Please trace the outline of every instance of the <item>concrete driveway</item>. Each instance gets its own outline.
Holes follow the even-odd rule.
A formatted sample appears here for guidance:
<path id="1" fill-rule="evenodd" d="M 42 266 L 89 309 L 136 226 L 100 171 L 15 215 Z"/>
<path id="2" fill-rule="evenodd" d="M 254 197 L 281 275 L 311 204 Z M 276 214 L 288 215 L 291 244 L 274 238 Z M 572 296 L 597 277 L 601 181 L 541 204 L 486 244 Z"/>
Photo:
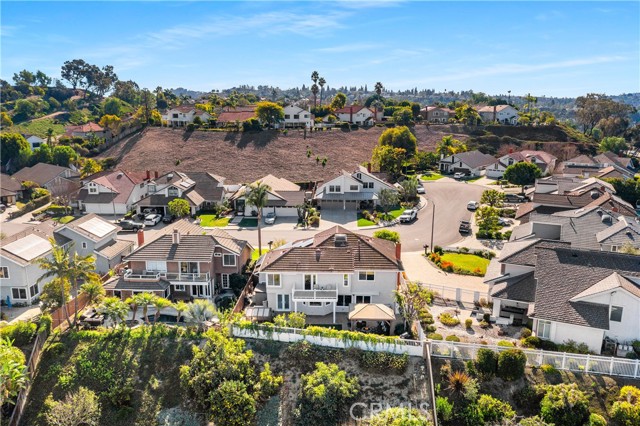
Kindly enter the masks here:
<path id="1" fill-rule="evenodd" d="M 351 230 L 355 230 L 357 227 L 357 213 L 354 209 L 332 208 L 323 207 L 321 211 L 321 218 L 320 229 L 326 229 L 336 225 L 339 225 Z"/>

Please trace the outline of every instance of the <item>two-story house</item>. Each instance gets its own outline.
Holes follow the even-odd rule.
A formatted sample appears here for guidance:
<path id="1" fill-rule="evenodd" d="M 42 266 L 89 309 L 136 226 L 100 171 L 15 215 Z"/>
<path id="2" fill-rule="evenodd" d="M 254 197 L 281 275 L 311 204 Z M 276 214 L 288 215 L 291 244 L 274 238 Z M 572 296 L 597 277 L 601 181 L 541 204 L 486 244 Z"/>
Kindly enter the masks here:
<path id="1" fill-rule="evenodd" d="M 111 223 L 92 213 L 84 216 L 55 229 L 56 235 L 61 235 L 68 239 L 73 241 L 73 250 L 80 255 L 84 256 L 89 255 L 93 255 L 96 260 L 96 270 L 100 275 L 104 275 L 121 263 L 123 258 L 133 251 L 133 241 L 118 239 L 117 234 L 121 229 L 120 227 Z"/>
<path id="2" fill-rule="evenodd" d="M 593 157 L 586 155 L 582 155 L 565 161 L 559 164 L 554 174 L 566 177 L 584 177 L 582 178 L 596 177 L 601 179 L 608 178 L 633 179 L 636 172 L 636 168 L 631 158 L 620 157 L 612 152 L 605 152 Z"/>
<path id="3" fill-rule="evenodd" d="M 518 110 L 513 107 L 509 105 L 497 105 L 493 106 L 485 106 L 478 109 L 478 112 L 484 123 L 488 123 L 497 122 L 503 124 L 509 124 L 513 125 L 517 124 L 518 120 Z"/>
<path id="4" fill-rule="evenodd" d="M 156 173 L 154 178 L 148 182 L 148 193 L 134 204 L 139 213 L 148 208 L 154 208 L 162 214 L 168 212 L 168 203 L 177 198 L 183 198 L 189 203 L 191 210 L 190 214 L 194 214 L 198 211 L 223 202 L 225 193 L 224 178 L 208 172 L 190 172 L 186 173 L 173 171 L 161 176 Z"/>
<path id="5" fill-rule="evenodd" d="M 105 283 L 106 294 L 124 299 L 136 293 L 149 292 L 172 299 L 211 298 L 220 291 L 230 287 L 230 275 L 240 272 L 251 257 L 252 247 L 246 241 L 237 239 L 219 229 L 206 230 L 184 219 L 165 227 L 156 239 L 144 245 L 125 257 L 128 267 L 119 275 Z"/>
<path id="6" fill-rule="evenodd" d="M 549 153 L 542 151 L 524 150 L 522 151 L 509 153 L 499 158 L 492 164 L 486 167 L 486 176 L 492 178 L 498 179 L 502 177 L 507 167 L 520 162 L 527 162 L 537 165 L 540 169 L 543 176 L 553 173 L 556 164 L 557 158 Z"/>
<path id="7" fill-rule="evenodd" d="M 276 216 L 289 217 L 295 217 L 298 213 L 297 207 L 303 205 L 307 196 L 311 195 L 302 190 L 300 186 L 283 178 L 278 178 L 269 174 L 250 185 L 256 185 L 259 183 L 269 186 L 270 189 L 267 194 L 267 202 L 266 206 L 262 208 L 262 216 L 270 212 L 274 213 Z M 246 197 L 249 190 L 249 185 L 243 185 L 239 190 L 232 195 L 229 199 L 238 213 L 245 216 L 252 216 L 254 212 L 257 214 L 256 207 L 246 203 Z"/>
<path id="8" fill-rule="evenodd" d="M 314 116 L 311 112 L 300 107 L 295 105 L 289 105 L 284 108 L 284 119 L 282 125 L 286 128 L 306 128 L 308 129 L 314 126 Z"/>
<path id="9" fill-rule="evenodd" d="M 455 111 L 447 108 L 434 106 L 425 106 L 419 111 L 424 121 L 431 123 L 447 123 L 451 119 L 455 117 Z"/>
<path id="10" fill-rule="evenodd" d="M 64 236 L 54 234 L 54 225 L 49 221 L 29 228 L 0 240 L 0 300 L 4 303 L 27 305 L 36 304 L 40 293 L 44 285 L 53 278 L 47 278 L 38 283 L 37 282 L 44 272 L 38 264 L 38 260 L 51 255 L 52 249 L 50 239 L 54 238 L 58 244 L 64 245 L 70 242 Z"/>
<path id="11" fill-rule="evenodd" d="M 484 154 L 477 150 L 471 151 L 458 153 L 442 158 L 439 162 L 439 168 L 442 173 L 463 173 L 469 176 L 479 177 L 485 173 L 485 169 L 496 161 L 495 157 L 488 154 Z"/>
<path id="12" fill-rule="evenodd" d="M 351 232 L 339 226 L 335 226 L 310 238 L 288 244 L 265 254 L 257 266 L 260 286 L 266 291 L 266 306 L 276 313 L 289 312 L 303 312 L 309 316 L 332 315 L 332 322 L 336 323 L 336 313 L 346 313 L 352 311 L 356 304 L 381 304 L 395 309 L 394 293 L 400 284 L 403 268 L 400 256 L 400 245 L 392 242 L 362 235 Z"/>
<path id="13" fill-rule="evenodd" d="M 379 193 L 381 189 L 387 189 L 397 192 L 397 188 L 387 182 L 376 176 L 365 167 L 360 166 L 355 172 L 351 173 L 344 171 L 338 176 L 330 180 L 319 187 L 316 192 L 315 197 L 317 204 L 323 209 L 332 209 L 355 210 L 363 208 L 374 208 L 377 203 Z"/>
<path id="14" fill-rule="evenodd" d="M 120 170 L 99 172 L 86 180 L 76 199 L 78 209 L 83 212 L 118 216 L 123 215 L 130 211 L 134 208 L 134 203 L 138 201 L 148 194 L 148 183 L 150 180 L 150 174 L 145 175 L 138 173 L 127 172 Z"/>
<path id="15" fill-rule="evenodd" d="M 369 126 L 374 125 L 376 120 L 376 116 L 374 111 L 364 106 L 360 105 L 350 105 L 337 110 L 333 113 L 337 116 L 339 121 L 348 122 L 354 124 L 365 126 Z"/>
<path id="16" fill-rule="evenodd" d="M 167 110 L 162 116 L 162 120 L 167 122 L 170 127 L 183 127 L 194 122 L 195 117 L 199 117 L 205 124 L 212 117 L 208 112 L 199 110 L 192 105 L 181 105 Z"/>
<path id="17" fill-rule="evenodd" d="M 80 173 L 70 168 L 44 163 L 38 163 L 31 167 L 26 167 L 15 173 L 12 177 L 19 182 L 31 181 L 36 183 L 41 187 L 46 188 L 54 197 L 59 196 L 66 196 L 73 193 L 78 190 L 80 186 L 79 179 Z"/>

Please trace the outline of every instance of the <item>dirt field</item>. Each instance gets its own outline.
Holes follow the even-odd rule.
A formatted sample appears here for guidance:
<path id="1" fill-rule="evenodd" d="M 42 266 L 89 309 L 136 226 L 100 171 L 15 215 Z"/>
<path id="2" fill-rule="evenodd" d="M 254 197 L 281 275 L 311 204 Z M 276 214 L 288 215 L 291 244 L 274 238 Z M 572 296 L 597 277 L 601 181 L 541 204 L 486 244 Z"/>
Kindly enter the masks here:
<path id="1" fill-rule="evenodd" d="M 385 128 L 374 127 L 352 131 L 344 131 L 337 129 L 331 131 L 308 133 L 306 140 L 302 131 L 294 130 L 285 135 L 274 131 L 265 131 L 256 133 L 230 132 L 186 132 L 165 128 L 150 128 L 141 133 L 125 139 L 101 154 L 100 158 L 113 157 L 118 159 L 120 168 L 129 171 L 141 171 L 148 170 L 162 172 L 175 171 L 208 171 L 226 177 L 228 183 L 240 183 L 251 182 L 269 173 L 296 182 L 327 180 L 339 174 L 342 170 L 353 171 L 357 166 L 370 160 L 372 151 Z M 428 129 L 424 126 L 416 126 L 414 131 L 418 140 L 418 149 L 423 150 L 433 150 L 437 142 L 448 133 Z M 455 135 L 460 139 L 466 139 L 467 135 Z M 327 160 L 324 168 L 321 163 L 326 156 Z M 312 152 L 308 158 L 307 150 Z"/>

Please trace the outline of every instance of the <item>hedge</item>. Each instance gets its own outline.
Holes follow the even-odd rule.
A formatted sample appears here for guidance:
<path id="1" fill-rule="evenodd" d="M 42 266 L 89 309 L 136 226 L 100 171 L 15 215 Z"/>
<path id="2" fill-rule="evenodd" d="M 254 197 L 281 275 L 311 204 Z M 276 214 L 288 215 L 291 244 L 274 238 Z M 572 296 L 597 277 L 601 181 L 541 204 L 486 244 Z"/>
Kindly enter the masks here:
<path id="1" fill-rule="evenodd" d="M 506 380 L 516 380 L 522 377 L 524 374 L 527 358 L 525 354 L 520 349 L 510 349 L 499 353 L 498 359 L 497 372 L 498 376 Z"/>
<path id="2" fill-rule="evenodd" d="M 23 206 L 23 208 L 9 214 L 11 219 L 19 217 L 38 208 L 43 206 L 47 204 L 52 200 L 50 194 L 30 201 Z"/>

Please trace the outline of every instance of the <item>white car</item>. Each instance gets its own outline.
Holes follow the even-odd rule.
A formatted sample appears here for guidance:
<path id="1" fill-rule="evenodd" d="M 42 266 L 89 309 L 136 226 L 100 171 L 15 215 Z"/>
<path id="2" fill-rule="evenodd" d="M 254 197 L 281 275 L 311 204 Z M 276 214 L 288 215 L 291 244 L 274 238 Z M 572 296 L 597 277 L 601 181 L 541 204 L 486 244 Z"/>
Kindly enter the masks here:
<path id="1" fill-rule="evenodd" d="M 154 226 L 159 223 L 162 219 L 162 216 L 158 214 L 150 214 L 145 217 L 144 221 L 144 225 L 147 226 Z"/>
<path id="2" fill-rule="evenodd" d="M 470 210 L 474 211 L 478 209 L 480 205 L 479 202 L 475 201 L 469 201 L 467 205 L 467 209 Z"/>
<path id="3" fill-rule="evenodd" d="M 465 173 L 459 172 L 458 172 L 453 175 L 454 179 L 458 180 L 462 179 L 466 176 Z"/>
<path id="4" fill-rule="evenodd" d="M 402 223 L 407 223 L 412 221 L 416 219 L 417 215 L 417 213 L 415 209 L 410 209 L 403 211 L 403 212 L 399 217 L 399 221 Z"/>
<path id="5" fill-rule="evenodd" d="M 265 214 L 264 219 L 265 224 L 274 224 L 276 219 L 276 217 L 275 213 L 271 212 L 269 212 Z"/>
<path id="6" fill-rule="evenodd" d="M 420 184 L 421 185 L 418 185 L 417 189 L 417 193 L 420 194 L 425 194 L 426 192 L 424 186 Z"/>

